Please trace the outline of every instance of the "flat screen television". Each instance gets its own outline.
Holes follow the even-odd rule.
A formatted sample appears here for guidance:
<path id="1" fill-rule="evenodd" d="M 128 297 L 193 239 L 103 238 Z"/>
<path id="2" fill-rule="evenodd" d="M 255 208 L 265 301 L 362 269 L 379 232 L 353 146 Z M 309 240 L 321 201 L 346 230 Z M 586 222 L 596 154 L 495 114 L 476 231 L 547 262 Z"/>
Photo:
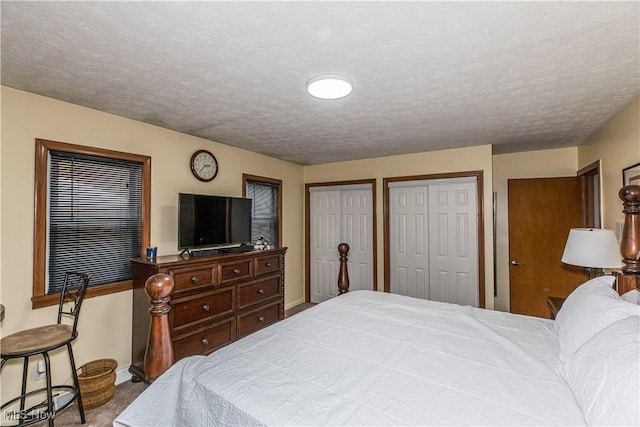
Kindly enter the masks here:
<path id="1" fill-rule="evenodd" d="M 237 245 L 251 240 L 251 220 L 252 200 L 243 198 L 179 193 L 178 220 L 178 243 L 179 249 L 186 249 Z"/>

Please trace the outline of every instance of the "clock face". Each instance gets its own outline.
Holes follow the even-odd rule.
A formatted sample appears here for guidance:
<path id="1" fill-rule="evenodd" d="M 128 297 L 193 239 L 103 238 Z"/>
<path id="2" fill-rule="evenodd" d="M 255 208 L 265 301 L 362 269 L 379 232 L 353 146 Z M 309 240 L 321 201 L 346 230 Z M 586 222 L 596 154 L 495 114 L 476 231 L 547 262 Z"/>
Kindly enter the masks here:
<path id="1" fill-rule="evenodd" d="M 199 150 L 192 155 L 191 162 L 191 168 L 192 172 L 197 179 L 207 182 L 214 179 L 218 172 L 218 165 L 216 159 L 213 154 L 205 150 Z"/>

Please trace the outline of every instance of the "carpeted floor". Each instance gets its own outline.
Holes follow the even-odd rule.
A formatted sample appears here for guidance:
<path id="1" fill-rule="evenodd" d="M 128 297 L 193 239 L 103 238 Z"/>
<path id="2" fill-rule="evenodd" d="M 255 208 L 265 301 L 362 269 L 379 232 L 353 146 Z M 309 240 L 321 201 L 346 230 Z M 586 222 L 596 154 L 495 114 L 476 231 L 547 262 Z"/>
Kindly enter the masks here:
<path id="1" fill-rule="evenodd" d="M 85 410 L 86 425 L 80 424 L 80 416 L 74 404 L 57 415 L 55 419 L 55 424 L 59 426 L 107 427 L 112 425 L 113 420 L 148 386 L 143 383 L 133 383 L 130 380 L 118 385 L 113 398 L 107 403 L 101 407 L 90 410 Z M 286 311 L 285 317 L 289 317 L 315 305 L 312 303 L 303 303 Z M 38 426 L 45 426 L 46 422 L 35 424 Z"/>

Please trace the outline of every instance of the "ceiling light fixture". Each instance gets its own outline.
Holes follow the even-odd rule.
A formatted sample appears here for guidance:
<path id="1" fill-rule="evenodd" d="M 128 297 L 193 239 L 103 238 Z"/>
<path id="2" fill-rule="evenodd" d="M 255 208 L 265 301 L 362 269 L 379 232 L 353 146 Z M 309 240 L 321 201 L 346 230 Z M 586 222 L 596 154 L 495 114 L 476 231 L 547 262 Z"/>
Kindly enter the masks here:
<path id="1" fill-rule="evenodd" d="M 312 96 L 321 99 L 337 99 L 342 98 L 350 94 L 352 91 L 353 84 L 347 77 L 340 75 L 333 74 L 329 75 L 322 75 L 312 78 L 307 84 L 307 92 Z"/>

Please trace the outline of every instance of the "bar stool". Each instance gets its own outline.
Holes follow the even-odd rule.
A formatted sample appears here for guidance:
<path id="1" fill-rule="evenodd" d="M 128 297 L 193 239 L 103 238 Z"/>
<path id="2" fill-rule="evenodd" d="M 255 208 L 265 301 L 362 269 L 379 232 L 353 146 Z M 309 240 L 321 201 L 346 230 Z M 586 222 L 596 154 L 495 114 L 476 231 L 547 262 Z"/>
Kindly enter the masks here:
<path id="1" fill-rule="evenodd" d="M 5 337 L 0 340 L 0 372 L 8 360 L 19 358 L 23 358 L 22 390 L 20 395 L 3 404 L 0 408 L 5 419 L 11 418 L 19 423 L 15 426 L 29 425 L 47 419 L 49 426 L 53 426 L 55 414 L 66 408 L 76 400 L 82 424 L 86 423 L 71 343 L 77 338 L 77 324 L 82 303 L 91 277 L 85 273 L 67 272 L 64 279 L 58 310 L 57 323 L 21 331 Z M 73 379 L 73 385 L 60 385 L 52 386 L 50 365 L 49 352 L 66 345 L 68 352 Z M 46 387 L 26 392 L 29 357 L 41 354 L 45 364 Z M 53 390 L 71 391 L 70 399 L 54 410 Z M 46 400 L 25 409 L 27 397 L 43 393 L 46 392 Z M 19 412 L 4 410 L 19 400 L 20 404 Z M 72 325 L 62 323 L 62 315 L 71 317 L 73 321 Z M 69 309 L 65 311 L 65 303 L 69 303 Z"/>

